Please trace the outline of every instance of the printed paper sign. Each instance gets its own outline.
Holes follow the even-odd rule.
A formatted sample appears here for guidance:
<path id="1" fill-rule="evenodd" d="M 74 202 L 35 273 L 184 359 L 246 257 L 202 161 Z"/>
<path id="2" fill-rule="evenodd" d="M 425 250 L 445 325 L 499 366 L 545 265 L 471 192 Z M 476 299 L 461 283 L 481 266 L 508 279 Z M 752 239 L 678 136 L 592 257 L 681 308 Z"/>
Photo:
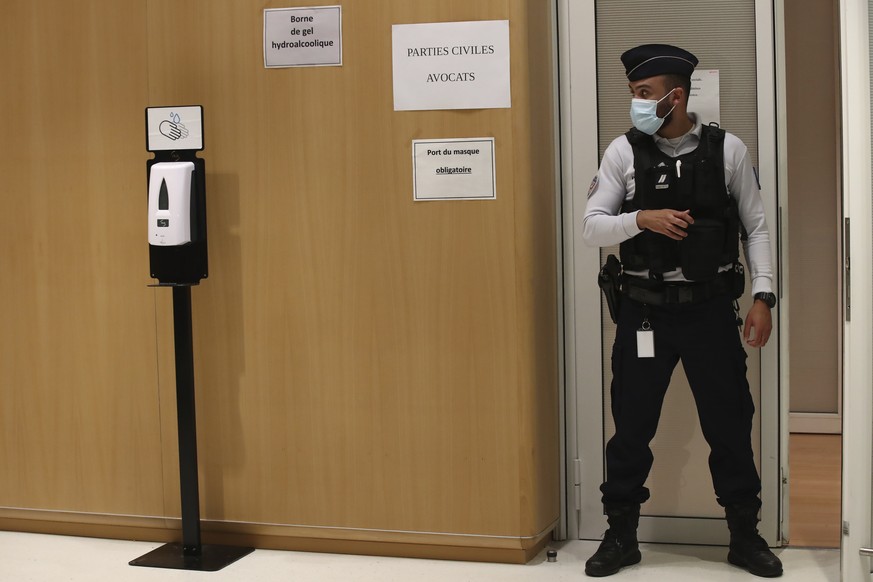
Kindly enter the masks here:
<path id="1" fill-rule="evenodd" d="M 688 111 L 697 114 L 699 120 L 704 124 L 712 122 L 720 124 L 720 93 L 719 70 L 695 70 L 691 78 L 691 92 L 688 104 Z"/>
<path id="2" fill-rule="evenodd" d="M 264 9 L 264 60 L 266 68 L 311 66 L 342 66 L 342 25 L 341 6 L 270 9 Z"/>
<path id="3" fill-rule="evenodd" d="M 426 110 L 504 108 L 511 108 L 509 20 L 393 25 L 394 110 Z"/>
<path id="4" fill-rule="evenodd" d="M 203 113 L 202 106 L 183 106 L 181 107 L 152 107 L 146 109 L 147 151 L 196 150 L 203 150 Z"/>
<path id="5" fill-rule="evenodd" d="M 448 140 L 416 140 L 412 141 L 414 185 L 414 201 L 432 200 L 496 200 L 494 138 L 466 138 Z"/>

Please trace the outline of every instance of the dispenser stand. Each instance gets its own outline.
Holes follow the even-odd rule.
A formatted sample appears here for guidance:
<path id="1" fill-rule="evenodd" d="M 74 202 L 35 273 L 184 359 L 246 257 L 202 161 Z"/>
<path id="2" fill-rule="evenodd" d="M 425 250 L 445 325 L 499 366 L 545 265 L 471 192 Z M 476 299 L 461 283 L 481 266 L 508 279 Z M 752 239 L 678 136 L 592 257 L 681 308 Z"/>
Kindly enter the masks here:
<path id="1" fill-rule="evenodd" d="M 254 551 L 255 548 L 201 544 L 195 404 L 191 291 L 191 285 L 165 285 L 159 286 L 172 286 L 173 299 L 178 436 L 179 452 L 182 531 L 182 542 L 166 544 L 130 562 L 131 566 L 137 566 L 204 571 L 217 571 Z"/>

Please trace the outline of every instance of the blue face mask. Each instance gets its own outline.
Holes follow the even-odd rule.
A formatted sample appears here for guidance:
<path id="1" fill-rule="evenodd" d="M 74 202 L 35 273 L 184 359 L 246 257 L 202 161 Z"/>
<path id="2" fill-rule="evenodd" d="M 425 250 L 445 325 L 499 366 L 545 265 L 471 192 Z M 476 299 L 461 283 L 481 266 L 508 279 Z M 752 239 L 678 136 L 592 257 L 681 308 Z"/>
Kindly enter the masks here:
<path id="1" fill-rule="evenodd" d="M 660 129 L 664 122 L 664 118 L 658 117 L 657 112 L 657 107 L 660 102 L 671 94 L 676 89 L 674 88 L 659 100 L 632 99 L 630 115 L 633 125 L 639 130 L 649 135 L 653 135 Z M 675 106 L 665 116 L 665 117 L 671 113 Z"/>

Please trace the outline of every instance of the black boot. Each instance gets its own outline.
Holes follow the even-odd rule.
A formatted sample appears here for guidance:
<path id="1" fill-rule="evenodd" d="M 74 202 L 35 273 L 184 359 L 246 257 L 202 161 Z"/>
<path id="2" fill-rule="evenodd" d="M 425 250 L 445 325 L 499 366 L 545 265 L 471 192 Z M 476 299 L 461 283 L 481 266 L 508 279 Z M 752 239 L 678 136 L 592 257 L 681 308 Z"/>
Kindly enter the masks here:
<path id="1" fill-rule="evenodd" d="M 585 572 L 587 576 L 596 577 L 608 576 L 617 573 L 622 567 L 638 563 L 641 559 L 637 538 L 637 529 L 639 520 L 640 504 L 627 504 L 625 505 L 606 505 L 605 510 L 609 526 L 597 551 L 586 563 Z"/>
<path id="2" fill-rule="evenodd" d="M 782 575 L 783 571 L 781 562 L 770 550 L 767 543 L 759 534 L 757 527 L 760 502 L 756 502 L 730 505 L 725 507 L 727 521 L 730 532 L 730 544 L 728 556 L 728 561 L 732 564 L 743 568 L 755 575 L 763 577 L 777 577 Z"/>

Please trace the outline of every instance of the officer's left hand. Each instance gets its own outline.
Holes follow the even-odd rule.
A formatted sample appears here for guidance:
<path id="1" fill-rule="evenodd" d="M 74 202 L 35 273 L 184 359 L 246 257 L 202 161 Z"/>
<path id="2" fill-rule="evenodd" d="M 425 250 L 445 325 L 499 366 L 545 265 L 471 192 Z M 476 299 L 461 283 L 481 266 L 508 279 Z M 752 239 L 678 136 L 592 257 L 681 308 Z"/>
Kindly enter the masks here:
<path id="1" fill-rule="evenodd" d="M 759 348 L 764 347 L 769 339 L 772 329 L 772 321 L 770 309 L 763 301 L 756 300 L 750 309 L 746 318 L 743 334 L 746 342 L 750 347 Z M 754 337 L 750 339 L 750 333 L 754 328 Z"/>

